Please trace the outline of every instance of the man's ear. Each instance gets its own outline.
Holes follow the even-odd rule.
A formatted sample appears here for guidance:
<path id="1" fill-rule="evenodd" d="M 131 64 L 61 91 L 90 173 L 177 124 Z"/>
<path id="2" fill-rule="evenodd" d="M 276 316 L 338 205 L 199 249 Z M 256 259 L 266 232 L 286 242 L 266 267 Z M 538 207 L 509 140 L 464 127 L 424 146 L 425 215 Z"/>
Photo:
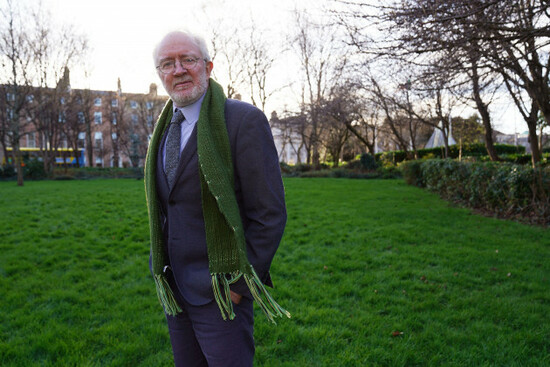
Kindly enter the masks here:
<path id="1" fill-rule="evenodd" d="M 212 70 L 213 68 L 213 62 L 211 61 L 207 61 L 206 64 L 206 70 L 207 76 L 209 79 Z"/>

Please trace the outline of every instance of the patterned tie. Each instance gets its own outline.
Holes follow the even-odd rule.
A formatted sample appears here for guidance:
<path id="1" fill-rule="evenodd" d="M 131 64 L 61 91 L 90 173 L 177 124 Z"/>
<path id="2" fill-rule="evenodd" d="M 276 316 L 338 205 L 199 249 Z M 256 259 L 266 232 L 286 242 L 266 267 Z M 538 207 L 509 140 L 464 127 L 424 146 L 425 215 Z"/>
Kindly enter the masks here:
<path id="1" fill-rule="evenodd" d="M 165 166 L 165 171 L 168 181 L 170 189 L 173 187 L 180 156 L 181 128 L 181 124 L 185 118 L 181 110 L 177 109 L 173 116 L 173 117 L 169 126 L 166 141 Z"/>

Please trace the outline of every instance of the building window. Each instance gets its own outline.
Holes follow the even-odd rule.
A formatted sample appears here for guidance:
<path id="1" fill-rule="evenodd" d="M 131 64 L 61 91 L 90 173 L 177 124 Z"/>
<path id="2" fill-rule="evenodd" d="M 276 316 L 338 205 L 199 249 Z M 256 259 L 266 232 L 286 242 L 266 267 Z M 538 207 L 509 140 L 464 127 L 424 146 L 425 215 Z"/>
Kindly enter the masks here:
<path id="1" fill-rule="evenodd" d="M 135 101 L 130 101 L 130 106 L 132 109 L 136 109 L 138 107 L 138 103 Z"/>
<path id="2" fill-rule="evenodd" d="M 32 132 L 27 135 L 27 147 L 30 148 L 36 148 L 36 143 L 35 134 L 36 133 Z"/>
<path id="3" fill-rule="evenodd" d="M 112 107 L 118 107 L 118 100 L 116 99 L 112 99 L 111 104 Z"/>
<path id="4" fill-rule="evenodd" d="M 151 128 L 153 124 L 153 116 L 152 114 L 148 114 L 147 117 L 147 127 Z"/>
<path id="5" fill-rule="evenodd" d="M 7 102 L 8 101 L 15 101 L 15 94 L 11 93 L 8 92 L 6 95 Z"/>
<path id="6" fill-rule="evenodd" d="M 64 97 L 61 97 L 60 100 L 60 104 L 63 105 L 64 105 L 66 101 Z"/>
<path id="7" fill-rule="evenodd" d="M 146 107 L 149 111 L 150 110 L 153 108 L 153 102 L 149 101 L 147 101 L 146 103 Z"/>
<path id="8" fill-rule="evenodd" d="M 95 132 L 94 139 L 94 148 L 97 150 L 101 150 L 103 147 L 103 143 L 102 132 Z"/>
<path id="9" fill-rule="evenodd" d="M 78 112 L 77 114 L 77 118 L 79 123 L 84 123 L 85 121 L 85 116 L 83 112 Z"/>
<path id="10" fill-rule="evenodd" d="M 116 133 L 112 133 L 111 136 L 113 141 L 117 140 L 117 134 Z"/>
<path id="11" fill-rule="evenodd" d="M 101 98 L 97 97 L 99 98 L 95 98 L 94 103 L 95 106 L 101 106 Z"/>
<path id="12" fill-rule="evenodd" d="M 34 101 L 34 96 L 32 95 L 27 95 L 26 97 L 26 101 L 29 103 L 33 103 Z"/>
<path id="13" fill-rule="evenodd" d="M 66 117 L 65 112 L 61 112 L 59 113 L 58 122 L 61 123 L 65 123 L 66 121 Z"/>
<path id="14" fill-rule="evenodd" d="M 117 123 L 117 116 L 115 112 L 113 112 L 112 115 L 111 123 L 114 125 L 118 124 Z"/>
<path id="15" fill-rule="evenodd" d="M 97 157 L 96 160 L 96 167 L 103 167 L 103 159 L 101 157 Z"/>
<path id="16" fill-rule="evenodd" d="M 78 134 L 78 138 L 77 145 L 79 149 L 81 149 L 85 148 L 85 132 L 82 132 Z"/>
<path id="17" fill-rule="evenodd" d="M 138 115 L 136 114 L 132 114 L 131 117 L 131 121 L 134 126 L 137 125 L 138 121 Z"/>
<path id="18" fill-rule="evenodd" d="M 95 124 L 102 124 L 102 113 L 100 112 L 94 112 L 94 120 Z"/>
<path id="19" fill-rule="evenodd" d="M 66 135 L 62 133 L 60 137 L 60 142 L 61 148 L 65 148 L 65 150 L 68 146 L 68 142 L 67 137 Z"/>

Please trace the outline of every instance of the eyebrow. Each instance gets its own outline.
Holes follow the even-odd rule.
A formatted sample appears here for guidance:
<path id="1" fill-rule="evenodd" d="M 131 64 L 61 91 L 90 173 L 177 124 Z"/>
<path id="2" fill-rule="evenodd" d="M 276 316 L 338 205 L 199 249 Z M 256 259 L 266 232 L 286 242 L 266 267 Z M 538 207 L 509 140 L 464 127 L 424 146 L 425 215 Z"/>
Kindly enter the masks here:
<path id="1" fill-rule="evenodd" d="M 176 58 L 185 58 L 190 57 L 200 59 L 200 58 L 201 57 L 190 54 L 184 54 L 174 57 L 165 57 L 160 59 L 159 62 L 160 63 L 164 61 L 170 60 L 174 60 Z"/>

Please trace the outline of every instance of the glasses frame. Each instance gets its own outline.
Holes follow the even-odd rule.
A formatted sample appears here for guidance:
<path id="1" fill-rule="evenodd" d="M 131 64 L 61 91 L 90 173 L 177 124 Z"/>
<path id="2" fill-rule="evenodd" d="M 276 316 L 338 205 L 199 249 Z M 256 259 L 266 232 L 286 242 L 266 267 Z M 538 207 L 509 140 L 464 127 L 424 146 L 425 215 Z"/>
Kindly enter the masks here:
<path id="1" fill-rule="evenodd" d="M 157 65 L 156 68 L 159 72 L 165 75 L 167 75 L 174 74 L 177 68 L 176 66 L 176 62 L 178 62 L 182 69 L 189 70 L 195 68 L 198 62 L 198 61 L 202 59 L 205 63 L 209 61 L 208 60 L 204 58 L 188 56 L 184 56 L 186 57 L 179 57 L 174 59 L 174 63 L 173 70 L 169 72 L 166 72 L 161 69 L 161 65 Z M 190 58 L 194 59 L 194 63 L 192 66 L 188 67 L 184 66 L 183 62 L 180 60 L 185 59 L 192 59 Z"/>

